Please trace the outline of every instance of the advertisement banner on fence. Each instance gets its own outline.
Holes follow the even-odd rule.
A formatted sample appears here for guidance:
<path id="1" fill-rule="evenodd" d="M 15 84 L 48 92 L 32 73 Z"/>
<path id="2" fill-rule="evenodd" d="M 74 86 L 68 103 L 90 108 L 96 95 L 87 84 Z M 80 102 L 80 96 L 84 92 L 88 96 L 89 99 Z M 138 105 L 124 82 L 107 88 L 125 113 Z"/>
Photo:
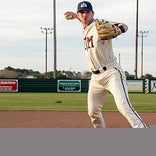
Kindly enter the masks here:
<path id="1" fill-rule="evenodd" d="M 58 92 L 81 92 L 81 80 L 58 80 L 57 89 Z"/>
<path id="2" fill-rule="evenodd" d="M 0 82 L 0 92 L 17 92 L 18 90 L 18 80 L 13 80 L 1 79 Z"/>
<path id="3" fill-rule="evenodd" d="M 150 87 L 151 89 L 151 93 L 156 93 L 156 80 L 151 80 L 151 84 L 150 82 L 151 86 Z"/>
<path id="4" fill-rule="evenodd" d="M 139 92 L 137 93 L 141 92 L 139 93 L 143 92 L 143 80 L 127 80 L 128 90 L 128 92 Z"/>

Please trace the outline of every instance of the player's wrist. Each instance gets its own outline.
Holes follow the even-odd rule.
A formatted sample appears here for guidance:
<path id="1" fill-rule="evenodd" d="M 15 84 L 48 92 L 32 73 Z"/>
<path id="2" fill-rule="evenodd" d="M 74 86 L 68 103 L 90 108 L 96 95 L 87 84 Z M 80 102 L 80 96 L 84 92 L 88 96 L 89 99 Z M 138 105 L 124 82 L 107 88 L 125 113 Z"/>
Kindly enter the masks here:
<path id="1" fill-rule="evenodd" d="M 117 27 L 121 28 L 120 29 L 122 33 L 125 33 L 126 32 L 124 26 L 122 25 Z"/>
<path id="2" fill-rule="evenodd" d="M 126 24 L 122 23 L 117 23 L 113 25 L 117 26 L 121 31 L 121 33 L 125 33 L 128 29 L 128 26 Z"/>

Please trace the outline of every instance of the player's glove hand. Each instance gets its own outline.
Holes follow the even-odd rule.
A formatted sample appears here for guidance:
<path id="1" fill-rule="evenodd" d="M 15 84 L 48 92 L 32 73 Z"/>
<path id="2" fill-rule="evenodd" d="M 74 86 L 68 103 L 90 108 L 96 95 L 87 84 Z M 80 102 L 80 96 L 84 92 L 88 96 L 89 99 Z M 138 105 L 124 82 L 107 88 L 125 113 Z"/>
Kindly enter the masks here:
<path id="1" fill-rule="evenodd" d="M 122 33 L 120 28 L 117 26 L 108 22 L 102 21 L 96 21 L 95 23 L 98 34 L 100 39 L 105 40 L 107 40 L 115 38 Z"/>

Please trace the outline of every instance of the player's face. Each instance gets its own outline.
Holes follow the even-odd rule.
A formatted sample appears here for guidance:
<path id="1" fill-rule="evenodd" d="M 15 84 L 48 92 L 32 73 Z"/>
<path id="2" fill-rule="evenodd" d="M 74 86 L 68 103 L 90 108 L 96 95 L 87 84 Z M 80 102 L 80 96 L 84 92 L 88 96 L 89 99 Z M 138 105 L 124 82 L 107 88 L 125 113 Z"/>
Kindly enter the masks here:
<path id="1" fill-rule="evenodd" d="M 81 11 L 77 13 L 77 16 L 82 24 L 84 28 L 89 25 L 90 25 L 90 24 L 93 20 L 94 12 L 93 11 L 83 10 L 85 11 Z"/>

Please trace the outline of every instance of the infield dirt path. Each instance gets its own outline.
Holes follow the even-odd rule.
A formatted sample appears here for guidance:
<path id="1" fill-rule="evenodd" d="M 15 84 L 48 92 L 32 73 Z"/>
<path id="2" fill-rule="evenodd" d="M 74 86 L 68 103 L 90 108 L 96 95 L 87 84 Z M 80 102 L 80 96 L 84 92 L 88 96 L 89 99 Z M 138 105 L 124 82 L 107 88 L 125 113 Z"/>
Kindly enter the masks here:
<path id="1" fill-rule="evenodd" d="M 73 111 L 69 112 L 63 111 L 0 111 L 0 128 L 92 128 L 92 126 L 89 118 L 87 112 L 77 112 Z M 103 112 L 103 116 L 104 115 L 107 128 L 130 128 L 130 126 L 126 119 L 118 112 Z M 147 125 L 156 125 L 156 113 L 139 113 L 139 114 Z"/>

